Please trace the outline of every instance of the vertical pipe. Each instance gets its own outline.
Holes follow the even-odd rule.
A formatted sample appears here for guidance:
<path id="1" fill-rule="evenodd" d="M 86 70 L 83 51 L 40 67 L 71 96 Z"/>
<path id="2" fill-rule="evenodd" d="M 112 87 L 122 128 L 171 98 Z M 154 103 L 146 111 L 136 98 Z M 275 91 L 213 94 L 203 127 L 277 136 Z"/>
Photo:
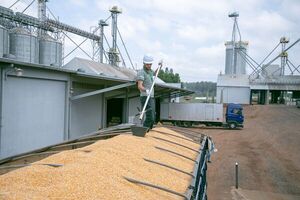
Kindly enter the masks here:
<path id="1" fill-rule="evenodd" d="M 129 121 L 129 100 L 128 96 L 129 90 L 127 86 L 126 88 L 125 103 L 125 121 L 123 122 L 128 123 Z"/>
<path id="2" fill-rule="evenodd" d="M 249 102 L 251 106 L 252 104 L 252 100 L 253 92 L 250 88 L 250 97 Z"/>
<path id="3" fill-rule="evenodd" d="M 38 0 L 38 16 L 39 20 L 43 22 L 44 20 L 45 22 L 46 16 L 46 0 Z M 38 32 L 38 36 L 40 37 L 44 35 L 45 33 L 45 31 L 41 29 Z"/>
<path id="4" fill-rule="evenodd" d="M 71 92 L 71 76 L 68 76 L 68 79 L 66 83 L 66 91 L 65 96 L 66 94 L 65 101 L 65 129 L 64 140 L 69 140 L 70 138 L 70 123 L 71 115 L 70 117 L 71 111 L 71 102 L 70 98 Z"/>
<path id="5" fill-rule="evenodd" d="M 2 150 L 1 143 L 2 135 L 3 119 L 2 120 L 3 115 L 2 110 L 3 112 L 3 99 L 4 95 L 3 97 L 4 83 L 5 75 L 5 71 L 3 67 L 1 67 L 1 85 L 0 89 L 1 87 L 0 96 L 0 158 L 2 154 L 1 155 Z"/>
<path id="6" fill-rule="evenodd" d="M 122 12 L 117 6 L 113 6 L 110 10 L 112 19 L 112 48 L 110 50 L 110 54 L 109 63 L 114 66 L 117 66 L 118 59 L 117 50 L 117 15 L 121 13 Z"/>
<path id="7" fill-rule="evenodd" d="M 100 20 L 99 22 L 100 30 L 100 34 L 99 49 L 100 49 L 99 53 L 100 59 L 99 58 L 100 63 L 103 63 L 104 47 L 103 43 L 104 33 L 104 26 L 108 26 L 108 25 L 104 20 Z"/>
<path id="8" fill-rule="evenodd" d="M 100 50 L 100 59 L 99 59 L 101 64 L 102 62 L 103 64 L 103 56 L 104 52 L 103 45 L 104 47 L 103 42 L 104 31 L 103 28 L 104 28 L 101 24 L 100 29 L 100 42 L 99 46 Z"/>
<path id="9" fill-rule="evenodd" d="M 103 112 L 101 113 L 103 113 L 102 117 L 103 115 L 103 121 L 102 119 L 103 124 L 102 128 L 106 128 L 107 126 L 107 102 L 106 93 L 103 93 Z M 105 88 L 108 86 L 105 84 L 104 87 Z"/>
<path id="10" fill-rule="evenodd" d="M 282 43 L 282 48 L 281 63 L 281 74 L 279 74 L 283 76 L 284 74 L 284 70 L 285 72 L 284 67 L 285 63 L 283 62 L 285 61 L 284 58 L 286 57 L 283 56 L 285 49 L 285 43 Z"/>
<path id="11" fill-rule="evenodd" d="M 236 54 L 235 49 L 235 42 L 236 36 L 235 38 L 236 26 L 236 18 L 234 18 L 234 23 L 232 37 L 232 63 L 231 61 L 232 67 L 232 71 L 233 73 L 231 74 L 236 74 L 236 69 L 235 56 L 235 52 Z"/>
<path id="12" fill-rule="evenodd" d="M 235 176 L 236 174 L 235 179 L 236 179 L 235 184 L 236 189 L 238 189 L 238 164 L 236 161 L 235 166 Z"/>
<path id="13" fill-rule="evenodd" d="M 117 24 L 117 15 L 116 13 L 112 13 L 112 37 L 113 41 L 112 46 L 113 50 L 116 50 L 117 36 L 116 32 Z"/>

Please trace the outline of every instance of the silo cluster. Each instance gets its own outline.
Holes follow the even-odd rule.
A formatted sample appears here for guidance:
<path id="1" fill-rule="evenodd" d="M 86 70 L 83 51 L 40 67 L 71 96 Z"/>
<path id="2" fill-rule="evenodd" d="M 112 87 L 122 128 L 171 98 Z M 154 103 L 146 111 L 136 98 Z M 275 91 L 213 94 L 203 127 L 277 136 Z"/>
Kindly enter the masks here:
<path id="1" fill-rule="evenodd" d="M 19 61 L 24 62 L 60 67 L 62 64 L 62 44 L 53 38 L 46 34 L 39 37 L 31 33 L 28 29 L 21 27 L 16 27 L 8 30 L 0 25 L 0 57 L 6 57 L 15 59 Z"/>

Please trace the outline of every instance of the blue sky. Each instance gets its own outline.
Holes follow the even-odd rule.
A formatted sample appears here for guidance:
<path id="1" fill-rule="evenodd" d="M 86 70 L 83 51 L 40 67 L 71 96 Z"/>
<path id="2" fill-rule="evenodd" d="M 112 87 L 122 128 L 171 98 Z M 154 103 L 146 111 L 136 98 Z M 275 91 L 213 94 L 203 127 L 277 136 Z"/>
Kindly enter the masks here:
<path id="1" fill-rule="evenodd" d="M 219 73 L 225 71 L 225 49 L 224 42 L 230 39 L 233 21 L 227 16 L 229 12 L 238 11 L 240 15 L 239 24 L 243 40 L 249 41 L 249 47 L 248 54 L 259 62 L 278 44 L 280 37 L 285 36 L 292 42 L 300 38 L 300 0 L 294 0 L 179 0 L 73 0 L 59 1 L 55 0 L 50 0 L 47 4 L 53 13 L 63 22 L 80 28 L 89 31 L 91 26 L 95 26 L 100 19 L 105 19 L 110 15 L 109 8 L 116 4 L 123 12 L 118 18 L 118 26 L 134 64 L 139 68 L 141 67 L 143 54 L 148 53 L 153 55 L 157 62 L 161 59 L 164 59 L 165 66 L 170 67 L 181 76 L 182 81 L 216 81 Z M 289 58 L 297 67 L 300 63 L 300 54 L 300 42 L 289 53 Z M 21 0 L 13 9 L 21 12 L 31 0 Z M 75 56 L 87 58 L 82 52 L 76 50 L 65 62 Z M 66 39 L 65 52 L 69 52 L 75 46 Z M 1 0 L 0 6 L 10 6 L 15 0 Z M 36 16 L 36 8 L 35 4 L 25 12 Z M 87 41 L 83 46 L 87 51 L 91 53 L 91 42 Z M 69 34 L 78 44 L 84 38 Z M 105 35 L 110 38 L 110 27 L 106 27 Z M 126 59 L 127 67 L 131 66 Z M 249 74 L 252 69 L 248 68 Z M 121 48 L 120 39 L 118 42 Z M 271 58 L 276 57 L 275 53 Z M 124 56 L 124 51 L 121 47 Z"/>

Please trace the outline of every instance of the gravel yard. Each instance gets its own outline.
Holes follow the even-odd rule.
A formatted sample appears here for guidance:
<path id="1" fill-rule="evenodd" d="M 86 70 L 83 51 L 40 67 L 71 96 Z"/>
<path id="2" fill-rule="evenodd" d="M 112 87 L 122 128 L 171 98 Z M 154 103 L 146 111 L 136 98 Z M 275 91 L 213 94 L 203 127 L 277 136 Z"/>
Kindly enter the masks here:
<path id="1" fill-rule="evenodd" d="M 215 128 L 194 128 L 191 130 L 196 130 L 207 135 L 211 135 L 219 152 L 213 154 L 212 161 L 208 167 L 208 199 L 215 200 L 226 199 L 224 200 L 251 199 L 257 200 L 264 199 L 276 200 L 282 199 L 295 200 L 300 198 L 300 109 L 291 106 L 277 105 L 269 105 L 265 106 L 255 105 L 244 106 L 245 124 L 245 128 L 241 130 L 230 130 Z M 235 191 L 235 173 L 235 162 L 239 162 L 239 189 Z"/>

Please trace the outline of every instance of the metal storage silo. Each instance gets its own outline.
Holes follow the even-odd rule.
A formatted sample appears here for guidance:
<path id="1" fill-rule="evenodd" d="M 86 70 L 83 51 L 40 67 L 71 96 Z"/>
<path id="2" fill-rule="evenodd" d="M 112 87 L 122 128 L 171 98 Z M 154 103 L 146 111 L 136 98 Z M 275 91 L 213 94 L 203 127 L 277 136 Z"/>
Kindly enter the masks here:
<path id="1" fill-rule="evenodd" d="M 234 69 L 232 68 L 234 68 L 232 64 L 233 57 L 232 52 L 232 42 L 227 42 L 225 43 L 226 49 L 225 65 L 225 74 L 234 74 Z"/>
<path id="2" fill-rule="evenodd" d="M 49 65 L 51 65 L 59 67 L 62 65 L 62 43 L 61 43 L 57 41 L 53 38 L 48 35 L 44 35 L 40 38 L 39 45 L 39 58 L 40 64 Z"/>
<path id="3" fill-rule="evenodd" d="M 232 41 L 224 43 L 226 47 L 225 74 L 237 75 L 242 74 L 246 74 L 246 64 L 245 57 L 246 57 L 245 53 L 247 53 L 248 42 L 242 42 L 244 41 L 236 42 L 235 43 L 234 58 L 233 57 L 233 43 Z M 233 60 L 234 59 L 234 65 L 233 63 L 232 65 Z"/>
<path id="4" fill-rule="evenodd" d="M 4 54 L 8 54 L 8 49 L 9 41 L 8 30 L 1 26 L 0 27 L 0 57 L 3 57 Z"/>
<path id="5" fill-rule="evenodd" d="M 16 55 L 15 56 L 18 61 L 34 63 L 39 63 L 39 43 L 37 37 L 32 35 L 29 31 L 29 30 L 22 28 L 18 27 L 18 28 L 11 29 L 10 33 L 9 34 L 9 39 L 10 43 L 9 50 L 10 54 Z"/>

